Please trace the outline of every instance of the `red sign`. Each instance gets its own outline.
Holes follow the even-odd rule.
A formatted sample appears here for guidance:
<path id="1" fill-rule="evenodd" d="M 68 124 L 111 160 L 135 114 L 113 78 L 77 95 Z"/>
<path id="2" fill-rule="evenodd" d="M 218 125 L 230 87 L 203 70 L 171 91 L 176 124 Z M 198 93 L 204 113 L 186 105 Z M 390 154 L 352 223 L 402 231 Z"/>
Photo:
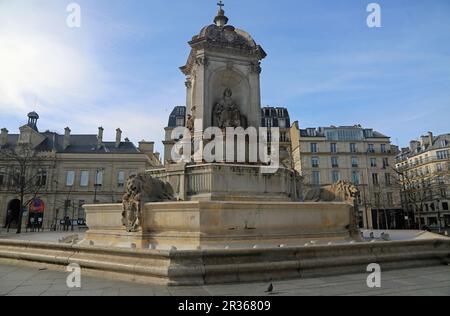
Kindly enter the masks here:
<path id="1" fill-rule="evenodd" d="M 32 213 L 44 213 L 45 209 L 45 205 L 43 201 L 39 199 L 34 199 L 30 204 L 29 208 L 29 212 Z"/>

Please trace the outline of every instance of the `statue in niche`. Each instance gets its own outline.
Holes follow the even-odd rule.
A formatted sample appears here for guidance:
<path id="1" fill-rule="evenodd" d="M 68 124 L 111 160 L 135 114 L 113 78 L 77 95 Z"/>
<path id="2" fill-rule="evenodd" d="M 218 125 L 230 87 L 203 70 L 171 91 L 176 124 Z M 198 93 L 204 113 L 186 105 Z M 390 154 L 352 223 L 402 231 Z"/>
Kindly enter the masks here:
<path id="1" fill-rule="evenodd" d="M 213 117 L 213 124 L 220 128 L 235 127 L 233 128 L 242 127 L 246 128 L 247 122 L 246 117 L 241 114 L 237 104 L 234 101 L 232 97 L 233 95 L 231 88 L 226 88 L 224 91 L 222 100 L 214 106 Z"/>

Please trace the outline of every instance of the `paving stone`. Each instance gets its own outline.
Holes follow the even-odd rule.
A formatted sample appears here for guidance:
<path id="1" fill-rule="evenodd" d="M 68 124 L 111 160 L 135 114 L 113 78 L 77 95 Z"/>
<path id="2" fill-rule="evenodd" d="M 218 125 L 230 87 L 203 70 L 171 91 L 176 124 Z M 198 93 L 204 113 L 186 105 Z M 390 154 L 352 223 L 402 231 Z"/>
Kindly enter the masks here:
<path id="1" fill-rule="evenodd" d="M 273 282 L 275 290 L 272 294 L 265 293 L 269 283 L 230 284 L 186 287 L 170 287 L 158 285 L 146 285 L 103 279 L 87 277 L 82 277 L 82 289 L 69 289 L 66 284 L 66 273 L 62 271 L 39 271 L 35 269 L 0 265 L 0 271 L 4 271 L 0 276 L 0 295 L 23 296 L 115 296 L 193 296 L 197 297 L 210 295 L 237 296 L 321 296 L 327 295 L 376 296 L 385 295 L 394 296 L 398 295 L 445 296 L 450 296 L 450 267 L 446 266 L 402 270 L 382 273 L 382 289 L 371 289 L 367 287 L 366 282 L 367 275 L 359 274 L 307 279 L 301 279 Z"/>

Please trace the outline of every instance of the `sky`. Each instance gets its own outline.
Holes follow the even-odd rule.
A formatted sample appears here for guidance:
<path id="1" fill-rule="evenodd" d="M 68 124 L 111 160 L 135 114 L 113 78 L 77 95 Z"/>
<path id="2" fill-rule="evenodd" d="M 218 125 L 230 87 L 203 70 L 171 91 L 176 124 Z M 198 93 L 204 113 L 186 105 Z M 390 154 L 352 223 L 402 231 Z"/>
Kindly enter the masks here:
<path id="1" fill-rule="evenodd" d="M 105 127 L 105 139 L 113 140 L 118 127 L 135 143 L 143 139 L 155 141 L 160 152 L 169 114 L 174 106 L 185 105 L 185 78 L 178 68 L 186 63 L 190 48 L 187 43 L 203 26 L 211 24 L 217 12 L 216 0 L 77 0 L 0 0 L 0 127 L 5 127 L 12 133 L 17 133 L 20 126 L 26 123 L 26 114 L 33 110 L 40 114 L 39 129 L 63 133 L 66 125 L 75 133 L 96 134 L 99 126 Z M 250 33 L 268 54 L 262 65 L 261 85 L 262 105 L 288 107 L 292 121 L 299 121 L 301 128 L 336 125 L 362 125 L 379 131 L 391 137 L 394 144 L 403 146 L 429 131 L 439 134 L 450 132 L 450 0 L 380 0 L 382 28 L 369 28 L 366 23 L 369 0 L 225 0 L 225 10 L 231 24 Z M 68 28 L 66 21 L 69 14 L 66 9 L 71 2 L 79 3 L 81 10 L 81 28 Z"/>

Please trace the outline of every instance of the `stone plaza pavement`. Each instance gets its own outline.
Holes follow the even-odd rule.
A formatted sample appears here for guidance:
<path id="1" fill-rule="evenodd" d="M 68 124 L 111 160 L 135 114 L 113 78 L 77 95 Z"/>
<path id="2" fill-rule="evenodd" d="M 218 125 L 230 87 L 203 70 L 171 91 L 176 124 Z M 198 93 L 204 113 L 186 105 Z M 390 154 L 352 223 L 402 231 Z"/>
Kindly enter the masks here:
<path id="1" fill-rule="evenodd" d="M 82 276 L 81 283 L 81 289 L 69 289 L 66 285 L 66 277 L 69 275 L 62 270 L 47 270 L 45 266 L 17 266 L 10 262 L 1 262 L 0 267 L 0 296 L 7 296 L 192 296 L 196 297 L 209 296 L 264 296 L 268 285 L 260 283 L 241 284 L 214 285 L 191 287 L 170 287 L 158 285 L 144 285 Z M 330 277 L 274 282 L 274 291 L 273 296 L 330 296 L 394 296 L 398 295 L 413 296 L 450 296 L 450 265 L 424 268 L 382 272 L 382 284 L 380 289 L 369 289 L 366 284 L 368 273 Z"/>

